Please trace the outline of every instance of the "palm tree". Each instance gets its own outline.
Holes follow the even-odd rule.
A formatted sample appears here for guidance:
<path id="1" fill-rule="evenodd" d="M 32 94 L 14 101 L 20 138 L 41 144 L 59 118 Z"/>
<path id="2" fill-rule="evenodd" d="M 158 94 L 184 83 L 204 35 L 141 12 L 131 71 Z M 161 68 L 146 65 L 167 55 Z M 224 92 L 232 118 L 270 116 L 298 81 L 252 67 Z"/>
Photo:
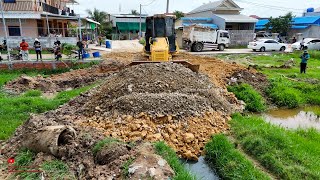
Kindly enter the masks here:
<path id="1" fill-rule="evenodd" d="M 131 14 L 134 15 L 139 15 L 139 12 L 136 10 L 131 10 Z"/>
<path id="2" fill-rule="evenodd" d="M 99 10 L 95 8 L 94 9 L 93 11 L 89 9 L 86 10 L 88 15 L 89 15 L 89 18 L 93 19 L 95 21 L 99 22 L 101 25 L 97 29 L 100 35 L 101 34 L 106 34 L 107 30 L 108 32 L 110 28 L 110 22 L 107 22 L 108 13 Z"/>

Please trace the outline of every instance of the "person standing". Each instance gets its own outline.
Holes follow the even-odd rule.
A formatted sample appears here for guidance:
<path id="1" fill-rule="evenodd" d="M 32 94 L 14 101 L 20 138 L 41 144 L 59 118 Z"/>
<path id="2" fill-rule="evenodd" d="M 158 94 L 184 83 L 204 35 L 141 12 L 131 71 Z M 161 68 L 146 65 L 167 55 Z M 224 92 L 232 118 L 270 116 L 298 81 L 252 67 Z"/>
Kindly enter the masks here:
<path id="1" fill-rule="evenodd" d="M 37 58 L 37 62 L 39 59 L 39 55 L 40 57 L 41 62 L 42 60 L 42 52 L 41 45 L 40 41 L 36 38 L 34 43 L 34 47 L 36 52 Z"/>
<path id="2" fill-rule="evenodd" d="M 296 43 L 297 41 L 296 37 L 293 37 L 292 43 Z"/>
<path id="3" fill-rule="evenodd" d="M 29 44 L 24 40 L 26 39 L 22 39 L 22 42 L 20 44 L 20 49 L 22 53 L 22 57 L 23 61 L 27 60 L 28 62 L 29 58 L 29 50 L 28 52 L 29 48 Z"/>
<path id="4" fill-rule="evenodd" d="M 301 60 L 300 67 L 300 73 L 304 73 L 306 74 L 307 63 L 310 58 L 310 56 L 307 50 L 305 50 L 303 54 L 300 56 Z"/>
<path id="5" fill-rule="evenodd" d="M 82 60 L 83 58 L 83 48 L 84 48 L 83 44 L 81 40 L 80 39 L 77 43 L 77 47 L 80 49 L 78 49 L 79 61 L 81 57 Z"/>
<path id="6" fill-rule="evenodd" d="M 300 50 L 304 50 L 305 49 L 305 45 L 304 47 L 305 43 L 304 41 L 305 39 L 304 37 L 300 43 Z"/>

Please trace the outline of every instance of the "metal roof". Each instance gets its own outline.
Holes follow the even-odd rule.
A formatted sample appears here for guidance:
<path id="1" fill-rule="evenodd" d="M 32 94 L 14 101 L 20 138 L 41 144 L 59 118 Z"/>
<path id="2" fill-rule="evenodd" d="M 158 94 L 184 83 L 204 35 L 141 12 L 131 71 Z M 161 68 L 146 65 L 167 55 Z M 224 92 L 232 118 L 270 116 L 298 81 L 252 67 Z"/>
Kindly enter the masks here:
<path id="1" fill-rule="evenodd" d="M 40 13 L 30 12 L 29 13 L 27 12 L 23 13 L 25 12 L 18 13 L 8 12 L 4 12 L 4 18 L 7 19 L 41 19 L 41 15 Z"/>
<path id="2" fill-rule="evenodd" d="M 192 14 L 196 13 L 201 12 L 212 10 L 215 10 L 226 1 L 227 1 L 234 5 L 238 10 L 242 10 L 236 3 L 231 0 L 219 0 L 217 1 L 211 2 L 204 4 L 188 13 L 188 14 Z"/>
<path id="3" fill-rule="evenodd" d="M 306 29 L 310 26 L 293 26 L 290 28 L 295 29 Z"/>
<path id="4" fill-rule="evenodd" d="M 257 21 L 256 26 L 264 26 L 270 21 L 267 19 L 261 19 L 263 20 L 258 20 L 258 23 Z"/>
<path id="5" fill-rule="evenodd" d="M 221 14 L 214 14 L 213 16 L 219 17 L 225 20 L 225 22 L 234 23 L 254 23 L 258 22 L 258 20 L 254 18 L 252 18 L 241 14 L 237 15 Z"/>
<path id="6" fill-rule="evenodd" d="M 197 17 L 184 17 L 182 18 L 181 19 L 181 20 L 186 21 L 212 21 L 212 18 Z"/>
<path id="7" fill-rule="evenodd" d="M 320 18 L 320 16 L 307 16 L 303 17 L 297 17 L 292 19 L 293 21 L 292 25 L 293 24 L 313 24 L 317 22 Z"/>
<path id="8" fill-rule="evenodd" d="M 218 29 L 218 26 L 216 24 L 204 23 L 200 23 L 198 24 L 199 23 L 195 24 L 198 26 L 207 27 L 214 29 Z M 181 25 L 186 26 L 194 25 L 194 23 L 184 23 Z"/>

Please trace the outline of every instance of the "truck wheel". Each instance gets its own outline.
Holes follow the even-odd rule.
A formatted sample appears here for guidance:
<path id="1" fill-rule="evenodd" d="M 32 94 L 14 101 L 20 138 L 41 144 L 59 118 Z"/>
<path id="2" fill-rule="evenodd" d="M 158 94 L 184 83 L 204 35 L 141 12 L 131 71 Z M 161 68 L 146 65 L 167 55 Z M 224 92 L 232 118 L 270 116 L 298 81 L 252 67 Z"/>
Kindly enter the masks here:
<path id="1" fill-rule="evenodd" d="M 223 44 L 220 44 L 218 47 L 219 51 L 224 51 L 225 47 Z"/>
<path id="2" fill-rule="evenodd" d="M 203 49 L 203 44 L 201 43 L 197 43 L 193 45 L 193 50 L 196 52 L 201 52 Z"/>

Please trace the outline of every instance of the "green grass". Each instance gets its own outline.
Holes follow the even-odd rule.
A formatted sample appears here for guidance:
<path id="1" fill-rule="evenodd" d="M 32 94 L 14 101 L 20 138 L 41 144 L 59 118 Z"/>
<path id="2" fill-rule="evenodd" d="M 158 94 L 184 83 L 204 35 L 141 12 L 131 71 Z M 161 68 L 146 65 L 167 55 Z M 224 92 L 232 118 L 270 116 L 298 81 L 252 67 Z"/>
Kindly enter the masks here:
<path id="1" fill-rule="evenodd" d="M 266 108 L 266 107 L 264 98 L 251 86 L 247 84 L 240 84 L 242 85 L 230 86 L 228 87 L 228 91 L 233 92 L 239 100 L 243 100 L 246 104 L 246 107 L 245 107 L 247 111 L 256 112 L 261 112 L 267 109 Z"/>
<path id="2" fill-rule="evenodd" d="M 48 50 L 42 50 L 42 54 L 54 54 Z M 36 53 L 34 49 L 29 49 L 29 54 L 36 54 Z M 7 54 L 7 51 L 0 51 L 2 55 L 3 54 Z M 10 52 L 19 53 L 18 50 L 12 50 L 14 51 L 10 51 Z"/>
<path id="3" fill-rule="evenodd" d="M 106 146 L 111 145 L 109 144 L 120 143 L 120 141 L 116 139 L 108 137 L 109 138 L 105 138 L 105 139 L 100 141 L 96 143 L 92 150 L 93 154 L 95 155 Z"/>
<path id="4" fill-rule="evenodd" d="M 320 66 L 320 51 L 309 51 L 311 57 L 308 64 L 307 74 L 300 74 L 300 56 L 302 52 L 298 51 L 289 54 L 287 53 L 274 53 L 270 55 L 260 55 L 256 54 L 239 56 L 233 55 L 229 55 L 227 59 L 232 59 L 236 60 L 239 59 L 239 62 L 245 65 L 249 65 L 248 61 L 250 61 L 250 64 L 254 64 L 259 66 L 259 71 L 266 75 L 271 83 L 271 87 L 268 88 L 267 94 L 274 104 L 280 107 L 287 107 L 292 108 L 309 104 L 316 105 L 320 105 L 320 96 L 318 95 L 320 91 L 320 72 L 319 74 Z M 279 67 L 283 64 L 290 59 L 294 59 L 295 65 L 291 68 L 270 68 L 273 67 Z M 220 56 L 221 59 L 226 59 L 226 57 Z M 242 58 L 249 59 L 244 61 L 240 59 Z"/>
<path id="5" fill-rule="evenodd" d="M 24 95 L 16 96 L 11 96 L 4 94 L 0 94 L 0 139 L 3 140 L 8 138 L 12 135 L 16 128 L 29 118 L 30 113 L 42 113 L 51 110 L 55 109 L 59 106 L 67 102 L 74 97 L 75 97 L 86 91 L 95 85 L 90 85 L 92 86 L 87 86 L 82 88 L 76 89 L 69 91 L 61 92 L 53 99 L 48 99 L 36 96 L 30 96 L 32 95 L 38 95 L 38 92 L 34 91 L 28 92 L 27 93 L 28 96 Z"/>
<path id="6" fill-rule="evenodd" d="M 52 160 L 54 161 L 49 161 L 42 164 L 41 167 L 41 168 L 50 179 L 60 180 L 71 179 L 77 179 L 70 173 L 68 165 L 61 161 L 57 160 Z"/>
<path id="7" fill-rule="evenodd" d="M 175 174 L 174 180 L 194 180 L 196 179 L 189 171 L 185 169 L 184 165 L 180 162 L 178 157 L 173 149 L 172 149 L 163 142 L 158 142 L 154 144 L 156 151 L 156 152 L 165 159 L 173 170 L 174 170 Z"/>
<path id="8" fill-rule="evenodd" d="M 320 105 L 320 98 L 319 94 L 320 90 L 320 84 L 311 84 L 303 82 L 294 82 L 284 78 L 276 78 L 274 79 L 270 79 L 271 85 L 268 89 L 267 92 L 268 96 L 270 97 L 275 104 L 281 107 L 285 106 L 290 108 L 294 108 L 302 105 L 309 104 L 316 105 Z"/>
<path id="9" fill-rule="evenodd" d="M 277 177 L 280 179 L 320 179 L 320 133 L 315 130 L 287 130 L 278 126 L 272 125 L 267 123 L 263 120 L 261 118 L 248 116 L 246 117 L 236 114 L 231 122 L 232 135 L 234 136 L 248 154 L 255 158 L 262 165 Z"/>
<path id="10" fill-rule="evenodd" d="M 255 179 L 259 180 L 264 179 L 271 179 L 265 173 L 255 168 L 254 164 L 250 161 L 239 151 L 235 147 L 228 139 L 225 135 L 219 134 L 221 135 L 216 135 L 212 137 L 211 141 L 206 144 L 205 148 L 206 156 L 205 155 L 206 160 L 211 167 L 216 170 L 219 175 L 222 179 L 235 179 L 240 180 Z"/>
<path id="11" fill-rule="evenodd" d="M 129 174 L 129 167 L 134 161 L 133 157 L 132 159 L 131 157 L 129 160 L 125 162 L 122 166 L 122 175 L 124 178 L 128 178 Z"/>

